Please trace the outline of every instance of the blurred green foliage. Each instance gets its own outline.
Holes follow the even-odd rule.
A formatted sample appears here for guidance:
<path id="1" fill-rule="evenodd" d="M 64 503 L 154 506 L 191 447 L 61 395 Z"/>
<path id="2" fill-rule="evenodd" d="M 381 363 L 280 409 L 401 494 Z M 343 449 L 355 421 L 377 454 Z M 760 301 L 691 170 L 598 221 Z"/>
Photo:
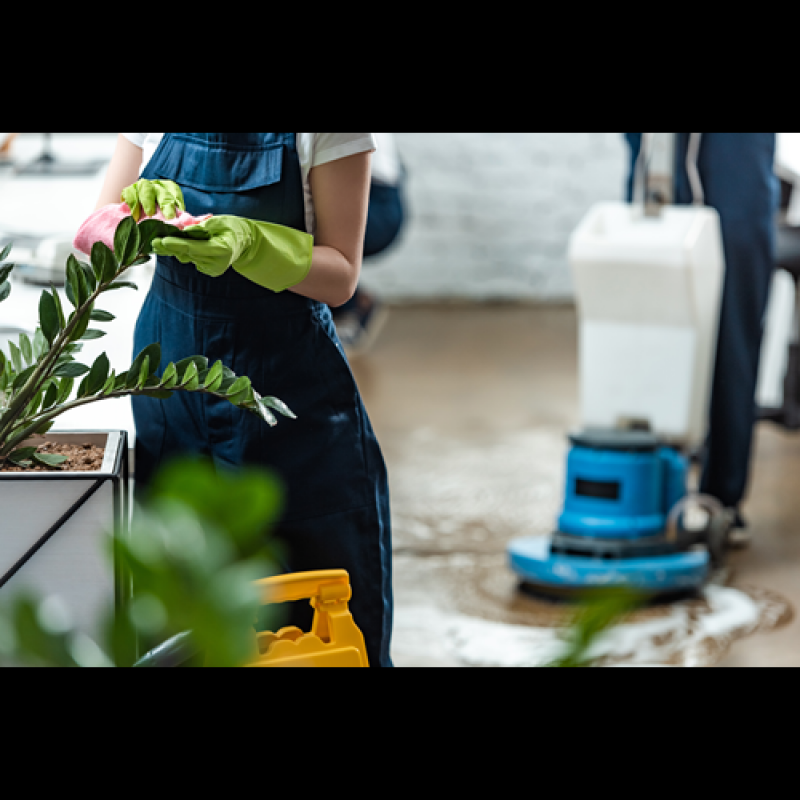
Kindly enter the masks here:
<path id="1" fill-rule="evenodd" d="M 83 667 L 179 666 L 240 667 L 255 652 L 255 618 L 265 619 L 254 581 L 277 574 L 280 551 L 268 535 L 282 508 L 283 490 L 274 475 L 253 467 L 220 471 L 206 459 L 183 459 L 167 465 L 157 476 L 145 502 L 135 508 L 129 537 L 110 537 L 109 559 L 116 557 L 133 581 L 134 597 L 121 614 L 109 607 L 102 642 L 95 642 L 72 628 L 67 611 L 54 598 L 17 597 L 6 615 L 0 618 L 0 663 L 31 666 Z M 267 616 L 273 631 L 281 627 L 281 606 L 269 606 Z M 137 665 L 137 652 L 148 654 Z"/>
<path id="2" fill-rule="evenodd" d="M 622 586 L 599 588 L 585 593 L 580 597 L 566 633 L 566 644 L 564 653 L 557 659 L 546 666 L 557 668 L 575 668 L 592 666 L 594 660 L 592 650 L 604 632 L 621 623 L 628 616 L 646 603 L 646 596 L 634 587 Z"/>

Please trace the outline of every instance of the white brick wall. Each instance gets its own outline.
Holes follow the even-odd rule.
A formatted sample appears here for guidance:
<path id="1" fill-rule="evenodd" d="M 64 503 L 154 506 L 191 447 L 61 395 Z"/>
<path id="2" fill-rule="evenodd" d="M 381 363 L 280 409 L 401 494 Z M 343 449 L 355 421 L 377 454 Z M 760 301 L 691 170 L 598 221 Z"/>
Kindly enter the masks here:
<path id="1" fill-rule="evenodd" d="M 394 302 L 441 299 L 558 301 L 572 298 L 572 288 L 565 254 L 568 237 L 585 212 L 597 201 L 622 199 L 626 171 L 627 151 L 622 133 L 481 133 L 397 133 L 396 140 L 409 172 L 407 189 L 408 219 L 406 230 L 390 251 L 367 262 L 363 274 L 363 286 Z"/>

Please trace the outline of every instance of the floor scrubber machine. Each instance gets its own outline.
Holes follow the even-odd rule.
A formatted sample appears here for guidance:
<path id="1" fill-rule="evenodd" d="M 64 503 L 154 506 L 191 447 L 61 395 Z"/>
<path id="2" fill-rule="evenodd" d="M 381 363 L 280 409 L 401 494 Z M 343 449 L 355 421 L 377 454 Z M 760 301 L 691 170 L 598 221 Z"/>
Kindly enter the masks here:
<path id="1" fill-rule="evenodd" d="M 564 502 L 554 535 L 515 539 L 508 546 L 509 565 L 526 591 L 569 600 L 592 588 L 626 585 L 659 600 L 698 592 L 724 559 L 734 513 L 691 488 L 691 455 L 700 448 L 705 437 L 724 271 L 722 242 L 718 214 L 704 205 L 696 163 L 701 134 L 691 134 L 686 166 L 695 200 L 692 206 L 673 205 L 676 134 L 643 134 L 642 149 L 636 166 L 634 203 L 601 203 L 590 210 L 570 238 L 569 255 L 579 320 L 579 381 L 581 397 L 581 430 L 569 436 Z"/>

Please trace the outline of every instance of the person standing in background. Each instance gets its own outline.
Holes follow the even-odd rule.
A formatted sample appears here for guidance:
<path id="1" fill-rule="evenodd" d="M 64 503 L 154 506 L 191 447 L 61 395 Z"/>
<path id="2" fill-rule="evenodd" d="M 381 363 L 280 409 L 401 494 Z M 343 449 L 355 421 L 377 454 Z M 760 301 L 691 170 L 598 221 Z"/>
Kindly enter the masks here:
<path id="1" fill-rule="evenodd" d="M 748 482 L 753 430 L 756 420 L 756 391 L 764 319 L 775 263 L 775 222 L 780 200 L 780 184 L 773 171 L 776 140 L 776 133 L 703 133 L 700 145 L 697 165 L 706 204 L 719 212 L 726 269 L 721 306 L 716 358 L 712 382 L 709 429 L 702 466 L 700 492 L 716 497 L 726 508 L 736 509 L 736 525 L 731 535 L 731 544 L 741 546 L 749 543 L 750 535 L 739 508 L 744 498 Z M 676 139 L 675 204 L 686 205 L 694 202 L 686 164 L 690 133 L 678 133 Z M 641 147 L 642 133 L 625 133 L 630 150 L 630 162 L 627 185 L 627 201 L 632 202 L 635 164 Z"/>

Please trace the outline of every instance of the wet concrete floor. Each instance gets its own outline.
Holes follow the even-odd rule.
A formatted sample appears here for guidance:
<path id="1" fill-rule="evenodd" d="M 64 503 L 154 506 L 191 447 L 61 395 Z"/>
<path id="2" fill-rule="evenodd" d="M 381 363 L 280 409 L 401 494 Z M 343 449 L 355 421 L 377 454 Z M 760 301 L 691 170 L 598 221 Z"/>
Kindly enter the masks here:
<path id="1" fill-rule="evenodd" d="M 578 424 L 576 317 L 572 306 L 490 305 L 394 306 L 381 334 L 368 354 L 352 360 L 353 370 L 386 458 L 392 495 L 396 621 L 393 655 L 397 666 L 465 666 L 452 647 L 444 647 L 436 633 L 437 620 L 470 620 L 474 626 L 489 622 L 482 635 L 507 625 L 556 626 L 563 623 L 565 611 L 521 597 L 505 564 L 505 544 L 519 535 L 548 535 L 561 506 L 568 432 Z M 774 616 L 782 618 L 778 628 L 728 637 L 715 656 L 694 662 L 731 666 L 800 666 L 800 622 L 787 608 L 800 607 L 800 494 L 795 487 L 800 468 L 800 437 L 763 424 L 756 431 L 751 489 L 744 510 L 755 534 L 751 548 L 731 555 L 727 583 L 752 588 L 755 597 L 777 597 Z M 655 609 L 644 615 L 651 618 L 670 612 Z M 689 619 L 698 614 L 687 608 Z"/>

